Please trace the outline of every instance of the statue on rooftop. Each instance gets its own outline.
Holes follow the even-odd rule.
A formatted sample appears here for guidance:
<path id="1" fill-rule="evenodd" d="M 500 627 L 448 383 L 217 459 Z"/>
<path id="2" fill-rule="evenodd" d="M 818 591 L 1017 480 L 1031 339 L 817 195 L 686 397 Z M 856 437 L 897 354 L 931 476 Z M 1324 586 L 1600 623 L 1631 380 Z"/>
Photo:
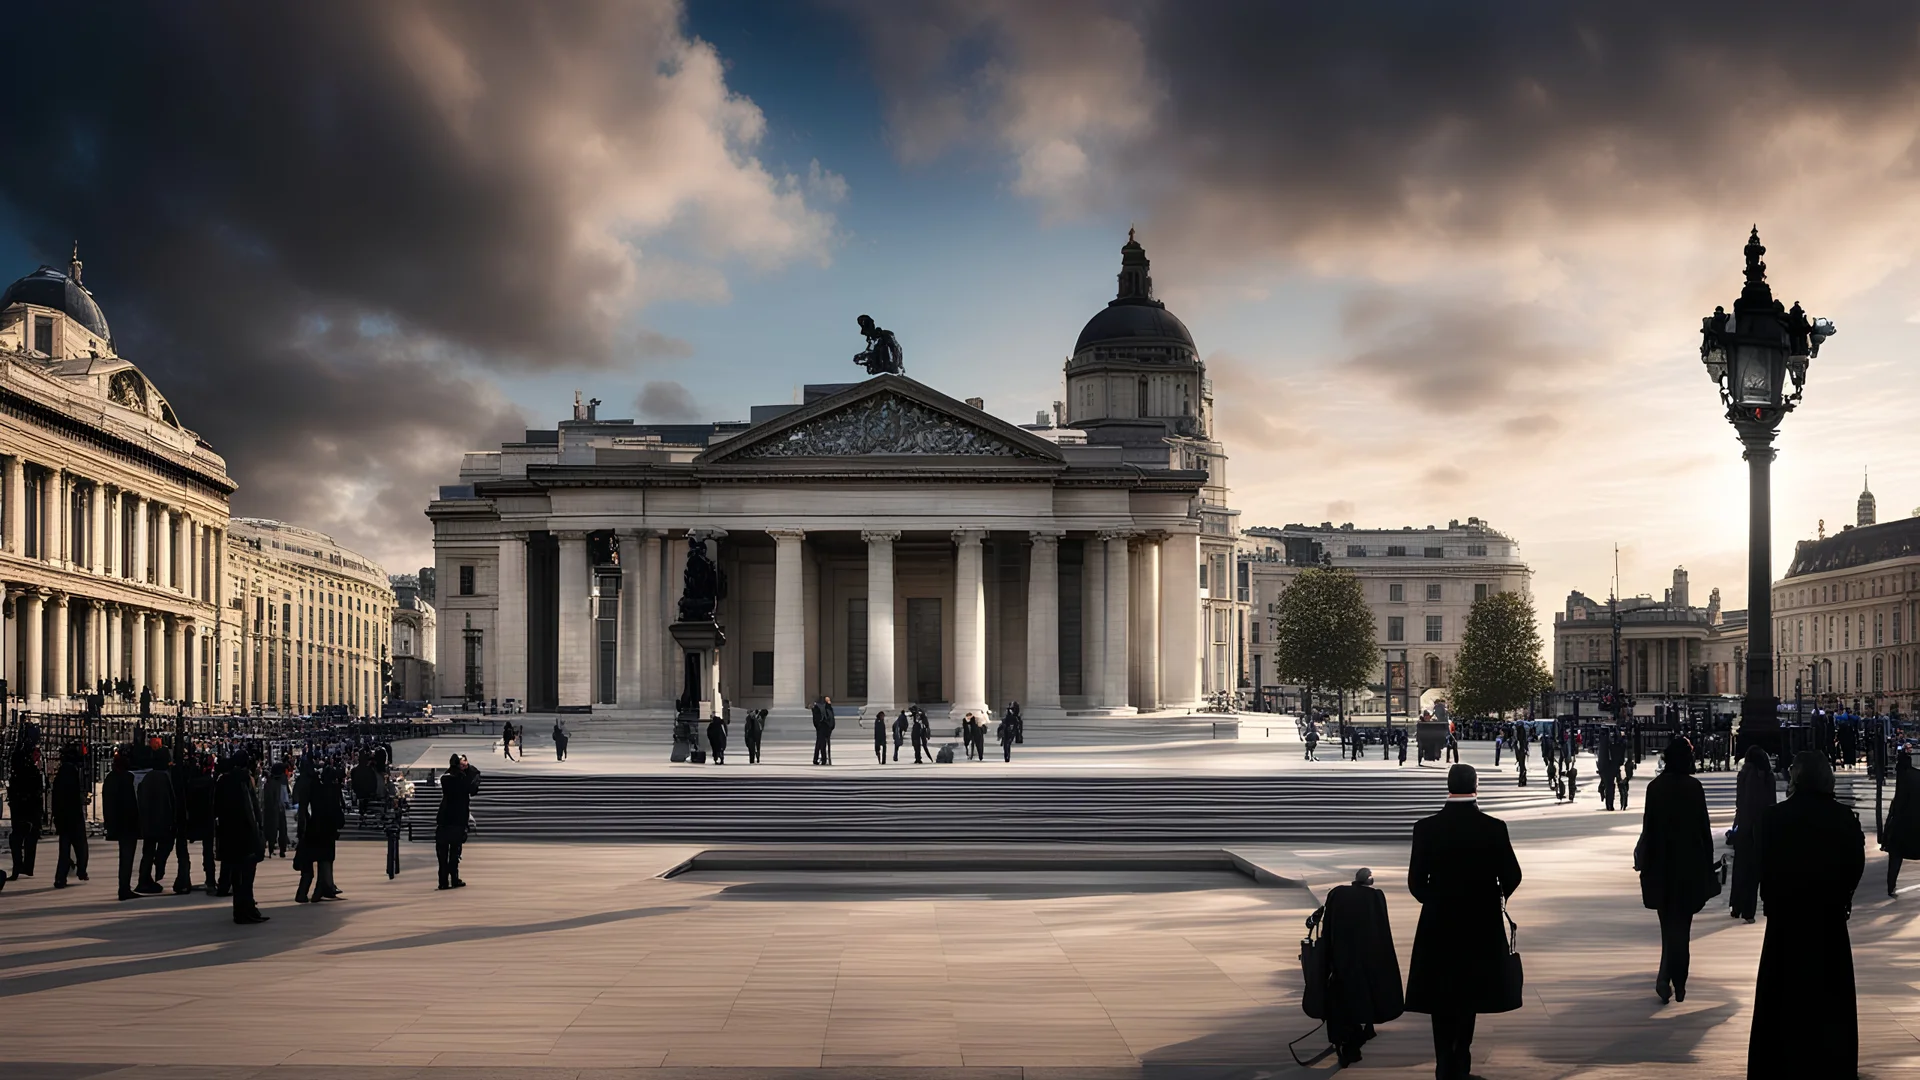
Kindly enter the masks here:
<path id="1" fill-rule="evenodd" d="M 853 357 L 854 363 L 863 365 L 869 375 L 887 374 L 904 374 L 903 350 L 892 332 L 878 326 L 870 316 L 862 314 L 857 320 L 868 345 L 867 349 Z"/>

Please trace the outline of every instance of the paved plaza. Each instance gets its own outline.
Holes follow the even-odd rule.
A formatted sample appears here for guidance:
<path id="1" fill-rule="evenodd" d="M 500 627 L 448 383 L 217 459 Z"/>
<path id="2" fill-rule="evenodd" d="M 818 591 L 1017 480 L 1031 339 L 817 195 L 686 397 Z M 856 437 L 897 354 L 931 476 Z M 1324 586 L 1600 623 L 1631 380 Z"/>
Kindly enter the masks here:
<path id="1" fill-rule="evenodd" d="M 1137 1076 L 1278 1077 L 1331 1074 L 1332 1059 L 1295 1067 L 1285 1045 L 1314 1026 L 1300 1011 L 1297 943 L 1318 895 L 1370 865 L 1388 897 L 1404 973 L 1418 909 L 1405 890 L 1405 842 L 1354 845 L 1231 844 L 1242 859 L 1284 880 L 1257 882 L 1240 873 L 1026 864 L 1005 870 L 718 869 L 662 877 L 701 846 L 475 842 L 468 849 L 466 890 L 436 892 L 429 845 L 405 845 L 402 875 L 386 880 L 379 844 L 343 844 L 340 903 L 295 906 L 291 861 L 269 860 L 258 887 L 270 924 L 235 928 L 222 902 L 197 895 L 113 902 L 109 854 L 97 846 L 91 883 L 56 894 L 47 874 L 13 883 L 0 902 L 0 1074 L 10 1078 L 432 1078 L 764 1077 L 811 1069 L 847 1076 L 1097 1078 Z M 1525 879 L 1513 902 L 1530 986 L 1523 1011 L 1481 1019 L 1475 1068 L 1489 1078 L 1717 1077 L 1741 1075 L 1761 930 L 1726 918 L 1717 900 L 1696 921 L 1690 1000 L 1661 1008 L 1652 992 L 1658 934 L 1629 867 L 1639 813 L 1605 814 L 1591 798 L 1569 807 L 1532 806 L 1510 817 Z M 1888 901 L 1876 851 L 1857 897 L 1853 932 L 1859 981 L 1863 1076 L 1920 1078 L 1920 944 L 1912 920 L 1920 889 Z M 1433 1074 L 1426 1017 L 1411 1014 L 1383 1028 L 1354 1074 L 1412 1078 Z M 1299 1045 L 1306 1057 L 1325 1046 L 1317 1034 Z"/>

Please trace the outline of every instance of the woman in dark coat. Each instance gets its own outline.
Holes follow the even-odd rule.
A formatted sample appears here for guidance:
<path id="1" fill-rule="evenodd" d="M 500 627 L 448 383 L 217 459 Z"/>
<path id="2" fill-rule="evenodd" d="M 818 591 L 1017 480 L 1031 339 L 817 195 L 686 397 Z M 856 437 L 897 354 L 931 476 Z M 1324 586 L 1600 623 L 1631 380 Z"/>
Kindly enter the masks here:
<path id="1" fill-rule="evenodd" d="M 91 786 L 82 769 L 86 756 L 79 743 L 70 743 L 61 750 L 61 763 L 52 786 L 53 821 L 58 840 L 55 888 L 65 888 L 70 872 L 83 881 L 87 880 L 88 852 L 86 833 L 86 808 Z"/>
<path id="2" fill-rule="evenodd" d="M 38 748 L 24 746 L 14 755 L 10 768 L 7 797 L 11 817 L 10 844 L 13 879 L 33 875 L 37 845 L 44 823 L 44 780 Z"/>
<path id="3" fill-rule="evenodd" d="M 1756 745 L 1749 748 L 1744 765 L 1737 778 L 1733 847 L 1734 855 L 1730 899 L 1731 917 L 1755 922 L 1760 875 L 1759 865 L 1761 820 L 1765 810 L 1775 804 L 1775 784 L 1771 761 L 1763 748 Z"/>
<path id="4" fill-rule="evenodd" d="M 1361 1060 L 1361 1045 L 1373 1035 L 1373 1025 L 1397 1019 L 1404 1011 L 1401 975 L 1394 947 L 1385 896 L 1373 887 L 1371 869 L 1361 868 L 1352 883 L 1334 888 L 1327 896 L 1321 925 L 1322 947 L 1327 950 L 1329 976 L 1326 997 L 1326 1017 L 1329 1036 L 1338 1048 L 1341 1066 Z"/>
<path id="5" fill-rule="evenodd" d="M 1656 980 L 1656 993 L 1664 1005 L 1673 997 L 1685 1001 L 1690 955 L 1691 918 L 1702 909 L 1709 896 L 1710 861 L 1714 851 L 1704 790 L 1693 774 L 1694 762 L 1691 744 L 1676 737 L 1664 751 L 1665 770 L 1647 785 L 1642 834 L 1635 850 L 1644 906 L 1657 911 L 1661 930 L 1661 958 Z"/>
<path id="6" fill-rule="evenodd" d="M 875 714 L 873 725 L 874 748 L 878 763 L 883 764 L 887 763 L 886 754 L 886 743 L 888 731 L 888 725 L 885 710 L 878 710 Z"/>
<path id="7" fill-rule="evenodd" d="M 709 722 L 707 729 L 707 734 L 712 756 L 713 764 L 718 765 L 723 763 L 727 744 L 727 729 L 726 720 L 716 715 Z"/>
<path id="8" fill-rule="evenodd" d="M 138 898 L 140 894 L 132 888 L 132 878 L 140 831 L 140 822 L 135 784 L 129 765 L 127 749 L 122 749 L 114 754 L 111 772 L 102 784 L 102 822 L 106 840 L 116 843 L 118 850 L 118 899 L 122 901 Z"/>
<path id="9" fill-rule="evenodd" d="M 436 813 L 435 841 L 439 872 L 439 890 L 465 886 L 459 874 L 459 865 L 471 815 L 471 799 L 478 787 L 480 775 L 463 756 L 456 754 L 450 757 L 449 769 L 441 781 L 441 801 Z"/>
<path id="10" fill-rule="evenodd" d="M 346 822 L 341 787 L 344 778 L 339 767 L 330 765 L 313 785 L 312 810 L 307 830 L 296 848 L 295 865 L 301 874 L 295 902 L 309 903 L 309 891 L 314 902 L 343 898 L 333 882 L 333 868 L 339 836 Z"/>
<path id="11" fill-rule="evenodd" d="M 1904 750 L 1899 753 L 1895 772 L 1896 782 L 1895 794 L 1879 836 L 1879 847 L 1888 854 L 1887 887 L 1889 897 L 1897 896 L 1897 879 L 1904 859 L 1920 858 L 1920 772 L 1914 769 L 1910 753 Z"/>

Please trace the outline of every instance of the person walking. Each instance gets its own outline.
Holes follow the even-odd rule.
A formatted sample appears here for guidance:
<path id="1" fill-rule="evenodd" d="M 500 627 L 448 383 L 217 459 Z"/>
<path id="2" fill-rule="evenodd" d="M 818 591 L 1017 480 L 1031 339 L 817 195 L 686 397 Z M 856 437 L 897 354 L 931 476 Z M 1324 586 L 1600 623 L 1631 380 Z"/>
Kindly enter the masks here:
<path id="1" fill-rule="evenodd" d="M 723 764 L 728 739 L 727 724 L 725 718 L 715 715 L 707 724 L 707 733 L 712 755 L 712 763 L 716 765 Z"/>
<path id="2" fill-rule="evenodd" d="M 197 841 L 201 850 L 201 862 L 205 883 L 204 890 L 209 896 L 215 892 L 214 833 L 216 806 L 215 780 L 208 772 L 211 762 L 194 753 L 174 773 L 177 797 L 181 805 L 178 838 L 176 844 L 176 875 L 172 890 L 179 896 L 193 891 L 193 871 L 192 848 Z"/>
<path id="3" fill-rule="evenodd" d="M 1495 757 L 1494 764 L 1494 768 L 1499 768 L 1501 760 L 1502 752 L 1505 742 L 1504 734 L 1496 733 L 1494 740 Z"/>
<path id="4" fill-rule="evenodd" d="M 1477 808 L 1477 774 L 1473 766 L 1461 764 L 1448 769 L 1446 804 L 1441 811 L 1415 823 L 1410 859 L 1409 890 L 1422 906 L 1413 946 L 1405 1000 L 1406 1010 L 1430 1014 L 1434 1036 L 1437 1080 L 1464 1080 L 1470 1076 L 1471 1048 L 1477 1014 L 1509 1011 L 1519 1006 L 1515 989 L 1506 986 L 1505 968 L 1510 949 L 1504 902 L 1520 885 L 1521 871 L 1504 823 Z"/>
<path id="5" fill-rule="evenodd" d="M 123 748 L 114 754 L 111 772 L 104 782 L 102 792 L 102 815 L 105 837 L 118 845 L 118 900 L 136 899 L 141 895 L 133 887 L 133 871 L 140 838 L 140 818 L 134 779 L 128 765 L 127 750 Z"/>
<path id="6" fill-rule="evenodd" d="M 1407 759 L 1409 740 L 1408 732 L 1403 728 L 1397 733 L 1395 741 L 1397 745 L 1398 765 L 1403 767 Z"/>
<path id="7" fill-rule="evenodd" d="M 226 768 L 215 784 L 216 841 L 222 865 L 222 876 L 233 898 L 232 917 L 237 924 L 248 925 L 268 921 L 269 917 L 260 912 L 255 897 L 255 881 L 258 865 L 266 855 L 266 835 L 259 818 L 256 797 L 257 774 L 252 757 L 243 752 L 228 758 Z"/>
<path id="8" fill-rule="evenodd" d="M 921 764 L 933 756 L 930 746 L 930 723 L 925 714 L 917 705 L 911 705 L 910 709 L 912 713 L 910 724 L 910 737 L 914 754 L 914 764 Z"/>
<path id="9" fill-rule="evenodd" d="M 302 903 L 343 899 L 333 880 L 333 870 L 339 836 L 345 825 L 345 810 L 342 801 L 342 774 L 338 765 L 328 765 L 315 786 L 314 803 L 308 829 L 296 850 L 295 865 L 300 875 L 295 901 Z"/>
<path id="10" fill-rule="evenodd" d="M 295 806 L 295 842 L 304 838 L 310 814 L 314 788 L 318 782 L 314 772 L 314 762 L 311 754 L 303 752 L 299 759 L 298 766 L 292 789 L 292 796 Z"/>
<path id="11" fill-rule="evenodd" d="M 290 844 L 287 817 L 291 802 L 290 766 L 283 762 L 273 766 L 268 774 L 261 803 L 264 816 L 262 823 L 266 846 L 265 851 L 283 858 L 287 856 Z"/>
<path id="12" fill-rule="evenodd" d="M 813 765 L 831 766 L 831 737 L 836 723 L 830 697 L 823 695 L 812 707 L 812 716 L 816 737 L 813 758 Z"/>
<path id="13" fill-rule="evenodd" d="M 10 816 L 9 842 L 12 880 L 33 876 L 39 838 L 44 828 L 44 800 L 45 786 L 40 753 L 36 744 L 24 742 L 12 756 L 7 789 L 7 799 Z"/>
<path id="14" fill-rule="evenodd" d="M 1373 871 L 1365 867 L 1358 870 L 1352 884 L 1332 888 L 1321 911 L 1321 947 L 1326 950 L 1328 979 L 1324 1001 L 1328 1034 L 1338 1051 L 1338 1062 L 1343 1067 L 1362 1060 L 1361 1046 L 1374 1036 L 1374 1026 L 1391 1021 L 1405 1013 L 1405 1002 L 1384 893 L 1373 887 Z"/>
<path id="15" fill-rule="evenodd" d="M 1602 739 L 1596 746 L 1596 769 L 1599 775 L 1599 788 L 1606 811 L 1613 812 L 1618 778 L 1618 764 L 1613 754 L 1613 749 L 1610 741 Z"/>
<path id="16" fill-rule="evenodd" d="M 1621 811 L 1629 809 L 1630 786 L 1633 776 L 1633 761 L 1627 754 L 1623 743 L 1620 753 L 1622 769 L 1618 782 L 1618 792 Z"/>
<path id="17" fill-rule="evenodd" d="M 750 710 L 745 719 L 745 740 L 749 758 L 749 764 L 757 764 L 760 760 L 762 741 L 767 713 L 765 709 Z"/>
<path id="18" fill-rule="evenodd" d="M 886 745 L 888 734 L 888 726 L 885 710 L 877 710 L 873 722 L 873 743 L 878 764 L 887 764 Z"/>
<path id="19" fill-rule="evenodd" d="M 1809 1077 L 1855 1077 L 1858 1065 L 1858 1015 L 1850 938 L 1847 929 L 1853 894 L 1864 872 L 1864 832 L 1852 809 L 1835 801 L 1832 767 L 1820 753 L 1809 750 L 1796 754 L 1790 767 L 1789 797 L 1761 814 L 1761 896 L 1768 918 L 1755 987 L 1747 1067 L 1748 1080 L 1802 1080 Z"/>
<path id="20" fill-rule="evenodd" d="M 1763 815 L 1776 802 L 1775 779 L 1771 762 L 1764 748 L 1756 745 L 1749 747 L 1743 766 L 1736 779 L 1736 806 L 1733 827 L 1733 862 L 1730 893 L 1730 916 L 1751 923 L 1755 921 L 1760 880 L 1760 843 Z"/>
<path id="21" fill-rule="evenodd" d="M 1459 752 L 1457 736 L 1450 730 L 1445 742 L 1446 760 L 1449 765 L 1459 764 Z"/>
<path id="22" fill-rule="evenodd" d="M 86 755 L 80 744 L 71 742 L 61 748 L 61 761 L 52 786 L 52 816 L 57 839 L 57 857 L 54 887 L 58 889 L 67 887 L 70 873 L 81 881 L 87 881 L 88 849 L 86 833 L 86 805 L 90 801 L 91 785 L 82 773 Z"/>
<path id="23" fill-rule="evenodd" d="M 145 894 L 157 894 L 166 891 L 161 884 L 167 860 L 172 850 L 177 810 L 169 769 L 170 755 L 164 747 L 153 752 L 151 766 L 137 787 L 140 836 L 143 842 L 139 882 L 134 891 Z"/>
<path id="24" fill-rule="evenodd" d="M 436 815 L 435 837 L 439 876 L 438 888 L 442 890 L 466 886 L 458 871 L 471 813 L 471 799 L 479 787 L 480 773 L 460 754 L 450 756 L 449 768 L 441 783 L 441 800 Z"/>
<path id="25" fill-rule="evenodd" d="M 562 762 L 566 761 L 570 736 L 563 718 L 557 718 L 552 729 L 552 736 L 555 748 L 556 762 Z"/>
<path id="26" fill-rule="evenodd" d="M 897 714 L 891 726 L 893 752 L 892 761 L 898 763 L 901 749 L 907 738 L 911 723 L 907 712 L 903 710 Z"/>
<path id="27" fill-rule="evenodd" d="M 504 759 L 508 761 L 515 760 L 513 756 L 513 747 L 516 731 L 511 721 L 504 721 L 502 727 L 502 742 Z"/>
<path id="28" fill-rule="evenodd" d="M 997 727 L 997 737 L 1002 747 L 1003 753 L 1003 762 L 1011 762 L 1011 750 L 1015 740 L 1017 721 L 1011 714 L 1001 720 Z"/>
<path id="29" fill-rule="evenodd" d="M 1878 837 L 1879 846 L 1888 856 L 1886 884 L 1889 898 L 1897 896 L 1897 881 L 1904 859 L 1920 858 L 1920 771 L 1915 771 L 1909 750 L 1900 750 L 1896 761 L 1895 776 L 1895 793 Z"/>
<path id="30" fill-rule="evenodd" d="M 1317 729 L 1309 724 L 1305 737 L 1305 760 L 1312 761 L 1317 760 L 1316 752 L 1319 736 Z"/>
<path id="31" fill-rule="evenodd" d="M 1641 836 L 1635 848 L 1635 868 L 1639 871 L 1643 906 L 1657 911 L 1662 951 L 1654 989 L 1662 1004 L 1674 998 L 1685 1001 L 1690 960 L 1690 923 L 1713 892 L 1711 862 L 1714 850 L 1704 788 L 1695 776 L 1692 746 L 1685 738 L 1674 738 L 1663 751 L 1664 771 L 1649 784 Z"/>

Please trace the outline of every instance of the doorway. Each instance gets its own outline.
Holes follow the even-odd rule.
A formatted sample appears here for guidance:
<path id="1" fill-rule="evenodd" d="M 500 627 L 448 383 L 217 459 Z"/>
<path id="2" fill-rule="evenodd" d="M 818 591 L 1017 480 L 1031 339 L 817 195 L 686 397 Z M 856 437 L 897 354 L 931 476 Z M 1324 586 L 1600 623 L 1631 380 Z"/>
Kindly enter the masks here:
<path id="1" fill-rule="evenodd" d="M 923 705 L 947 700 L 943 690 L 942 603 L 941 598 L 907 598 L 907 656 L 908 678 L 913 702 Z"/>

